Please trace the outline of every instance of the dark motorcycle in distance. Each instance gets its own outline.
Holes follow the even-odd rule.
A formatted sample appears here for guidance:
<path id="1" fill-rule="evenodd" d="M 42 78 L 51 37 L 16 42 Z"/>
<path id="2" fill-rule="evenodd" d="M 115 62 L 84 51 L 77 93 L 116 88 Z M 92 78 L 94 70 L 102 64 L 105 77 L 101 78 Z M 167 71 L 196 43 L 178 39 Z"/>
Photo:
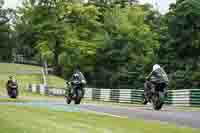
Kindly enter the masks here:
<path id="1" fill-rule="evenodd" d="M 17 98 L 18 94 L 18 86 L 16 81 L 12 81 L 12 83 L 9 83 L 7 87 L 7 92 L 9 97 L 12 98 Z"/>
<path id="2" fill-rule="evenodd" d="M 148 102 L 153 104 L 154 111 L 155 110 L 160 110 L 162 107 L 167 96 L 167 85 L 164 83 L 159 83 L 161 84 L 151 85 L 151 89 L 148 91 L 145 91 L 143 97 L 144 95 L 144 99 L 143 104 L 147 104 Z M 150 81 L 148 79 L 145 83 L 145 89 L 147 90 L 146 88 L 149 87 L 148 85 Z"/>
<path id="3" fill-rule="evenodd" d="M 68 87 L 71 87 L 71 90 L 70 88 L 68 92 L 67 92 L 65 97 L 66 99 L 67 104 L 70 104 L 72 100 L 73 100 L 75 104 L 80 104 L 82 99 L 84 96 L 85 90 L 84 92 L 83 83 L 82 85 L 81 81 L 77 80 L 75 80 L 71 82 L 67 82 Z"/>

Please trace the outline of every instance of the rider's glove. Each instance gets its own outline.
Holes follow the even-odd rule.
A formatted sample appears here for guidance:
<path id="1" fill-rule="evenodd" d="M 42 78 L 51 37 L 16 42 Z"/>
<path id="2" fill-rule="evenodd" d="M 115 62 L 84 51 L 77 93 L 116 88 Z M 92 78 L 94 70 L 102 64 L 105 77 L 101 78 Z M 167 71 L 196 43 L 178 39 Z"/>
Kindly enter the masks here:
<path id="1" fill-rule="evenodd" d="M 84 80 L 80 81 L 84 84 L 86 84 L 86 81 Z"/>

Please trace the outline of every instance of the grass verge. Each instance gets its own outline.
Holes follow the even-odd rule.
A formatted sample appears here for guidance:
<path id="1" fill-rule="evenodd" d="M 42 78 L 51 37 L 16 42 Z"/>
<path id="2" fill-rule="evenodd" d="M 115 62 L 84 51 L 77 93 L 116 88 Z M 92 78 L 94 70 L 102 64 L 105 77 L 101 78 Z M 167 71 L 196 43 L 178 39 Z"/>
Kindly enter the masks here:
<path id="1" fill-rule="evenodd" d="M 9 76 L 15 76 L 17 80 L 19 85 L 19 89 L 22 95 L 26 95 L 26 93 L 24 93 L 24 91 L 29 83 L 32 84 L 39 84 L 43 83 L 43 80 L 41 70 L 43 68 L 36 66 L 19 64 L 7 63 L 0 63 L 0 95 L 5 94 L 6 94 L 6 91 L 5 86 Z M 63 79 L 59 77 L 52 75 L 48 75 L 47 78 L 48 85 L 51 87 L 62 88 L 64 87 L 65 83 Z"/>
<path id="2" fill-rule="evenodd" d="M 187 128 L 178 128 L 175 126 L 166 124 L 162 124 L 155 122 L 151 122 L 151 123 L 139 120 L 130 120 L 121 118 L 117 118 L 106 116 L 98 115 L 87 113 L 71 113 L 59 111 L 60 112 L 47 110 L 46 109 L 26 107 L 20 107 L 9 105 L 0 105 L 0 132 L 3 133 L 63 133 L 61 132 L 70 133 L 162 133 L 199 133 L 200 130 Z"/>

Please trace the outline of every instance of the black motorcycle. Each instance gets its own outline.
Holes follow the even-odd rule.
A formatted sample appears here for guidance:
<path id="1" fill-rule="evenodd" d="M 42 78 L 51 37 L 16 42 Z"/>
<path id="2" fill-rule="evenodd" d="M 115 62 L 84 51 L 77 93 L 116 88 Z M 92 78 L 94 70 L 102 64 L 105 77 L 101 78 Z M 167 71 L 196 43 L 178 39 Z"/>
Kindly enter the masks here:
<path id="1" fill-rule="evenodd" d="M 8 84 L 7 89 L 8 96 L 11 98 L 17 98 L 18 94 L 18 87 L 17 82 L 13 81 L 13 82 Z"/>
<path id="2" fill-rule="evenodd" d="M 75 104 L 80 104 L 82 99 L 84 96 L 85 91 L 84 90 L 83 85 L 79 80 L 75 80 L 71 82 L 66 83 L 68 84 L 68 87 L 71 87 L 67 93 L 66 94 L 65 99 L 66 97 L 66 101 L 69 105 L 73 99 Z"/>
<path id="3" fill-rule="evenodd" d="M 143 104 L 147 104 L 148 102 L 153 104 L 154 111 L 155 110 L 160 110 L 162 107 L 167 96 L 167 84 L 163 83 L 157 84 L 151 84 L 150 81 L 147 80 L 144 86 L 145 86 L 145 90 L 143 95 L 144 97 Z M 152 89 L 147 89 L 150 88 Z"/>

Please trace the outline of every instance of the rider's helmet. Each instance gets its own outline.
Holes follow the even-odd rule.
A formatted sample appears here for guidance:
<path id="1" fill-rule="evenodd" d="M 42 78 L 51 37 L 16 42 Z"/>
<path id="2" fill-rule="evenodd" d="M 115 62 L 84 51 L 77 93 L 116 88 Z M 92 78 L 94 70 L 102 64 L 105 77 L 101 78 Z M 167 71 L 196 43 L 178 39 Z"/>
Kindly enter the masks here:
<path id="1" fill-rule="evenodd" d="M 13 76 L 9 76 L 9 80 L 11 81 L 15 81 L 15 77 Z"/>
<path id="2" fill-rule="evenodd" d="M 9 76 L 9 80 L 8 83 L 10 84 L 14 84 L 12 85 L 17 84 L 17 82 L 14 76 Z"/>
<path id="3" fill-rule="evenodd" d="M 12 80 L 13 78 L 13 76 L 9 76 L 9 79 Z"/>
<path id="4" fill-rule="evenodd" d="M 160 65 L 156 64 L 153 66 L 153 71 L 155 71 L 155 70 L 160 68 Z"/>
<path id="5" fill-rule="evenodd" d="M 79 80 L 79 74 L 75 73 L 74 75 L 73 73 L 73 79 L 75 80 Z"/>

